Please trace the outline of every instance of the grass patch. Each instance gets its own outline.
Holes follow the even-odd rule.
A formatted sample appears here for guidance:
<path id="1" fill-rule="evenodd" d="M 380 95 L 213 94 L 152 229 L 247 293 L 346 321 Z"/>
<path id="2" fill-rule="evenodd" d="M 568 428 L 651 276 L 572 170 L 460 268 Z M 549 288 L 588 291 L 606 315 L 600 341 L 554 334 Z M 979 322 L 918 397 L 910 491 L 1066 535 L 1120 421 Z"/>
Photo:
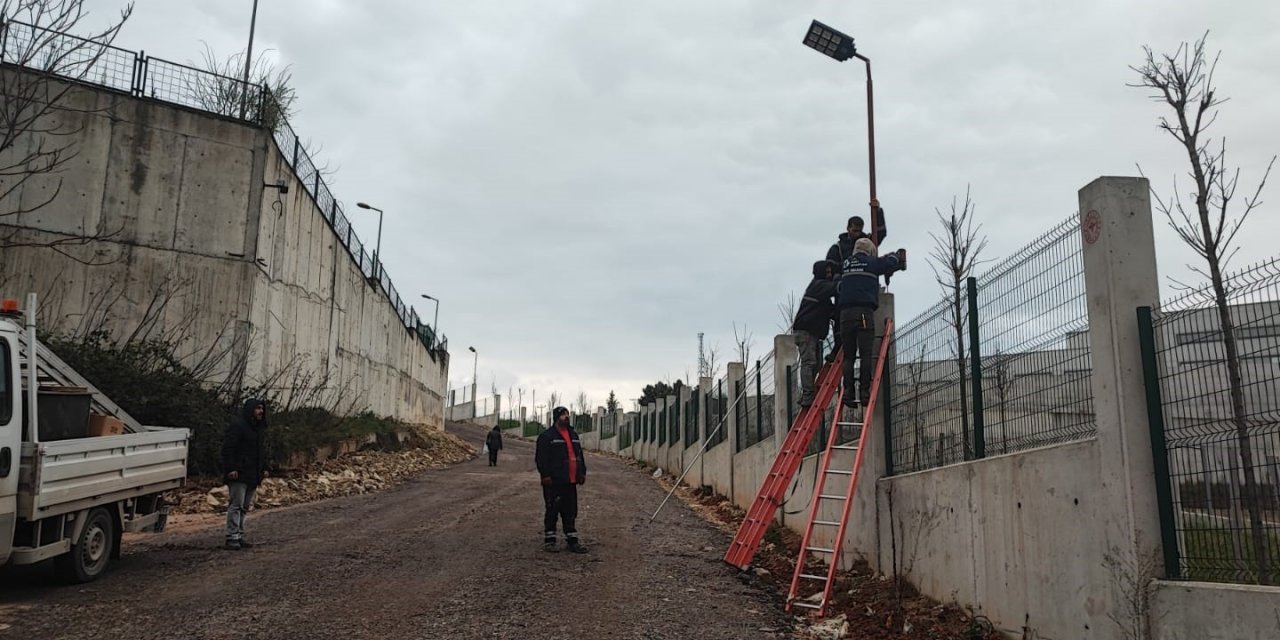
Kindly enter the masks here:
<path id="1" fill-rule="evenodd" d="M 1254 545 L 1254 537 L 1246 520 L 1243 531 L 1232 532 L 1230 520 L 1200 515 L 1190 515 L 1183 513 L 1181 531 L 1179 531 L 1184 578 L 1195 581 L 1239 583 L 1258 583 L 1260 575 Z M 1265 543 L 1271 566 L 1271 584 L 1275 584 L 1278 577 L 1277 566 L 1280 562 L 1280 531 L 1272 525 L 1265 532 L 1266 539 Z M 1237 536 L 1241 548 L 1240 559 L 1236 560 L 1234 547 Z"/>

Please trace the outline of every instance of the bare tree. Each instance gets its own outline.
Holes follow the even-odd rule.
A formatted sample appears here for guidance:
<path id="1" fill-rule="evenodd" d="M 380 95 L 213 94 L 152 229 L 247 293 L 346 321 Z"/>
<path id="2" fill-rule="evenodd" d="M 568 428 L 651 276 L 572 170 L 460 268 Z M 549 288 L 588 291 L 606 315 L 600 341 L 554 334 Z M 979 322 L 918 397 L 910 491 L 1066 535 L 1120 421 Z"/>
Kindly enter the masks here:
<path id="1" fill-rule="evenodd" d="M 750 362 L 750 356 L 752 347 L 754 343 L 753 334 L 748 331 L 745 321 L 741 332 L 734 321 L 733 326 L 735 345 L 741 363 L 745 365 Z"/>
<path id="2" fill-rule="evenodd" d="M 1178 142 L 1189 162 L 1195 208 L 1188 210 L 1174 180 L 1173 193 L 1166 199 L 1153 192 L 1157 207 L 1184 242 L 1196 252 L 1205 263 L 1192 269 L 1209 280 L 1225 349 L 1232 412 L 1244 481 L 1244 502 L 1249 514 L 1259 582 L 1265 584 L 1273 582 L 1252 446 L 1246 417 L 1245 394 L 1236 329 L 1230 310 L 1230 288 L 1223 272 L 1236 251 L 1233 241 L 1251 212 L 1261 204 L 1260 195 L 1276 159 L 1273 155 L 1251 198 L 1243 195 L 1241 203 L 1234 200 L 1241 170 L 1227 166 L 1225 137 L 1215 143 L 1206 133 L 1219 116 L 1218 107 L 1227 100 L 1219 95 L 1213 79 L 1220 53 L 1210 61 L 1205 54 L 1207 33 L 1192 44 L 1182 43 L 1173 54 L 1157 54 L 1149 47 L 1144 47 L 1145 59 L 1140 67 L 1131 67 L 1140 80 L 1130 86 L 1152 90 L 1151 98 L 1173 110 L 1174 121 L 1163 115 L 1159 127 Z"/>
<path id="3" fill-rule="evenodd" d="M 210 73 L 195 76 L 190 88 L 200 106 L 219 115 L 253 119 L 272 130 L 285 123 L 294 114 L 296 95 L 292 82 L 290 66 L 278 67 L 268 59 L 264 51 L 251 62 L 247 84 L 244 79 L 245 52 L 239 52 L 226 57 L 219 57 L 206 42 L 199 67 Z"/>
<path id="4" fill-rule="evenodd" d="M 719 377 L 719 368 L 722 366 L 719 343 L 707 349 L 704 358 L 704 371 L 699 375 L 711 378 L 713 381 Z"/>
<path id="5" fill-rule="evenodd" d="M 576 400 L 580 415 L 586 415 L 590 413 L 590 401 L 585 391 L 580 390 Z"/>
<path id="6" fill-rule="evenodd" d="M 935 210 L 942 227 L 941 235 L 930 234 L 934 241 L 934 248 L 930 255 L 931 265 L 936 280 L 943 289 L 951 312 L 949 322 L 955 332 L 955 340 L 953 352 L 959 375 L 959 395 L 961 406 L 963 457 L 968 461 L 972 456 L 972 442 L 969 425 L 966 365 L 965 285 L 987 244 L 986 236 L 980 236 L 981 225 L 975 225 L 974 214 L 975 207 L 967 187 L 965 201 L 960 206 L 954 197 L 951 203 L 949 213 Z"/>
<path id="7" fill-rule="evenodd" d="M 86 113 L 68 98 L 78 82 L 89 82 L 105 71 L 99 63 L 133 10 L 131 1 L 121 9 L 119 20 L 85 37 L 66 36 L 87 16 L 82 0 L 1 0 L 0 5 L 0 40 L 5 68 L 0 70 L 0 225 L 14 226 L 20 216 L 48 206 L 60 196 L 63 184 L 60 174 L 79 154 L 79 137 L 83 127 L 73 114 Z M 66 245 L 82 245 L 110 234 L 82 228 L 81 233 L 50 240 L 23 233 L 18 227 L 0 235 L 0 248 L 24 246 L 50 248 L 82 262 L 86 260 L 62 250 Z M 27 185 L 44 187 L 40 190 L 26 189 Z"/>
<path id="8" fill-rule="evenodd" d="M 794 292 L 788 292 L 787 298 L 783 302 L 779 302 L 777 306 L 780 316 L 778 328 L 780 334 L 791 334 L 796 311 L 798 307 L 798 302 Z"/>

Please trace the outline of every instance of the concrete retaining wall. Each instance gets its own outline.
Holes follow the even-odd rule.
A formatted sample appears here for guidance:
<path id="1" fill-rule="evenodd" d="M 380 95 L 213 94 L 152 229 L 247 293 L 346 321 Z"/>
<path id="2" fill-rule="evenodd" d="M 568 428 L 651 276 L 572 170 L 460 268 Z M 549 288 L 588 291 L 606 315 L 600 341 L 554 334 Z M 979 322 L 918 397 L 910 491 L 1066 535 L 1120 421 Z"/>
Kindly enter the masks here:
<path id="1" fill-rule="evenodd" d="M 1152 605 L 1152 635 L 1159 640 L 1273 640 L 1280 637 L 1280 587 L 1156 581 Z"/>
<path id="2" fill-rule="evenodd" d="M 141 326 L 152 327 L 149 335 L 178 341 L 190 361 L 225 352 L 211 373 L 214 381 L 242 373 L 247 387 L 263 386 L 287 397 L 298 386 L 320 387 L 319 402 L 354 411 L 368 410 L 409 422 L 441 427 L 448 354 L 432 355 L 403 325 L 386 297 L 368 284 L 265 130 L 205 114 L 106 91 L 78 88 L 69 93 L 68 110 L 56 114 L 64 128 L 78 128 L 76 160 L 57 176 L 35 176 L 0 205 L 6 210 L 48 199 L 62 182 L 59 197 L 36 211 L 6 218 L 0 230 L 17 228 L 20 239 L 40 242 L 98 234 L 100 239 L 58 248 L 8 248 L 0 254 L 0 288 L 9 293 L 36 291 L 43 299 L 41 321 L 47 330 L 65 333 L 104 329 L 119 337 L 131 335 Z M 262 185 L 282 182 L 290 188 L 287 195 Z"/>

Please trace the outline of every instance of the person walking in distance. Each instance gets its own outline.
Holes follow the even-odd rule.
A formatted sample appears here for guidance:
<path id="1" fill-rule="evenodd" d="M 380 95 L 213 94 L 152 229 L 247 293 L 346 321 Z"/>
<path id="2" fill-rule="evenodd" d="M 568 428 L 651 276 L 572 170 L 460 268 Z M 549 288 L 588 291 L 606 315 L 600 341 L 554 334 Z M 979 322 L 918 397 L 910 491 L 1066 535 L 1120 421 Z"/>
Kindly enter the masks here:
<path id="1" fill-rule="evenodd" d="M 553 424 L 537 438 L 535 454 L 535 464 L 540 477 L 545 506 L 544 527 L 544 550 L 551 552 L 557 552 L 557 520 L 561 521 L 565 534 L 568 551 L 576 553 L 587 553 L 586 549 L 580 542 L 576 526 L 578 487 L 586 482 L 586 463 L 578 434 L 570 427 L 570 412 L 563 406 L 553 409 Z"/>
<path id="2" fill-rule="evenodd" d="M 837 292 L 833 263 L 825 260 L 813 263 L 813 278 L 804 293 L 793 322 L 793 334 L 799 352 L 801 384 L 800 406 L 807 408 L 813 404 L 821 347 L 829 332 L 836 310 L 833 300 Z"/>
<path id="3" fill-rule="evenodd" d="M 229 504 L 227 513 L 225 549 L 238 550 L 254 546 L 244 538 L 246 515 L 251 508 L 256 491 L 265 475 L 264 436 L 267 426 L 266 404 L 263 400 L 251 398 L 244 402 L 240 416 L 232 422 L 226 431 L 221 456 L 221 466 L 229 493 Z"/>
<path id="4" fill-rule="evenodd" d="M 874 356 L 873 351 L 875 332 L 873 317 L 879 302 L 879 276 L 887 276 L 895 271 L 905 269 L 905 249 L 884 257 L 877 257 L 877 247 L 869 238 L 861 238 L 855 242 L 852 254 L 844 260 L 838 290 L 839 324 L 845 350 L 843 367 L 844 387 L 844 405 L 848 407 L 867 406 L 869 399 Z M 855 384 L 855 356 L 858 361 L 859 374 Z"/>
<path id="5" fill-rule="evenodd" d="M 498 453 L 502 448 L 502 435 L 499 427 L 495 426 L 488 434 L 486 438 L 486 445 L 489 457 L 489 466 L 497 466 Z"/>

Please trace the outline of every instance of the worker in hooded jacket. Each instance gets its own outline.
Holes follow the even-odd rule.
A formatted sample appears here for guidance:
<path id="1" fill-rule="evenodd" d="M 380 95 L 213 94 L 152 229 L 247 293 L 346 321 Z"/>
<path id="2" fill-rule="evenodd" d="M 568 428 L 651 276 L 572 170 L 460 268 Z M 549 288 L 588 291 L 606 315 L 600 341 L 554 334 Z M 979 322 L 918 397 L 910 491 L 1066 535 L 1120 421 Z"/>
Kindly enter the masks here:
<path id="1" fill-rule="evenodd" d="M 250 509 L 257 489 L 265 475 L 266 463 L 264 452 L 264 437 L 267 426 L 266 402 L 262 400 L 251 397 L 244 402 L 240 416 L 230 424 L 225 433 L 221 457 L 221 468 L 229 493 L 229 504 L 227 513 L 225 549 L 238 550 L 254 546 L 243 537 L 246 514 Z"/>
<path id="2" fill-rule="evenodd" d="M 814 262 L 812 269 L 813 279 L 806 288 L 793 322 L 793 335 L 799 351 L 801 391 L 799 402 L 801 407 L 809 407 L 814 403 L 815 384 L 819 369 L 820 353 L 836 312 L 834 298 L 837 293 L 837 284 L 834 279 L 835 265 L 827 260 Z"/>

